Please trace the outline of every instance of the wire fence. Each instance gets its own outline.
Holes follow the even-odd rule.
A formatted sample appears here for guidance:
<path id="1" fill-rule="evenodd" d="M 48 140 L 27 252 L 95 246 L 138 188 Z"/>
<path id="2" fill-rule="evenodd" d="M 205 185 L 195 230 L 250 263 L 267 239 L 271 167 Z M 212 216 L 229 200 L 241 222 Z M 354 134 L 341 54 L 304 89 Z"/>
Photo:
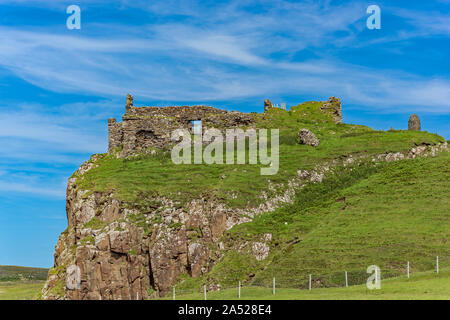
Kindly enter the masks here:
<path id="1" fill-rule="evenodd" d="M 347 287 L 364 284 L 370 281 L 375 285 L 380 284 L 382 280 L 402 276 L 409 278 L 414 276 L 414 273 L 427 271 L 439 274 L 440 270 L 444 267 L 437 256 L 434 262 L 434 266 L 432 270 L 415 269 L 413 264 L 409 261 L 404 262 L 404 268 L 396 269 L 384 267 L 384 269 L 374 265 L 371 269 L 359 270 L 341 271 L 324 275 L 320 275 L 312 273 L 306 273 L 299 277 L 280 272 L 278 276 L 274 273 L 272 277 L 257 278 L 250 281 L 236 281 L 236 284 L 228 285 L 210 283 L 194 288 L 172 287 L 171 295 L 174 301 L 178 297 L 189 296 L 194 299 L 202 299 L 207 300 L 209 293 L 229 289 L 235 289 L 237 298 L 245 297 L 243 294 L 245 288 L 259 288 L 264 289 L 276 296 L 277 289 L 288 289 L 311 290 L 322 288 L 330 288 Z"/>

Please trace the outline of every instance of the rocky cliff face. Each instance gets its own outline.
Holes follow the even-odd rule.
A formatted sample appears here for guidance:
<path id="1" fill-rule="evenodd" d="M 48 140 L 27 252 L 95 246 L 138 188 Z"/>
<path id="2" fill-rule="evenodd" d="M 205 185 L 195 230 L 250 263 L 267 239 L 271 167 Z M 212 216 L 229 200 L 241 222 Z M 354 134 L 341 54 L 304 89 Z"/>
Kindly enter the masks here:
<path id="1" fill-rule="evenodd" d="M 214 252 L 219 252 L 221 245 L 218 241 L 224 231 L 236 224 L 248 220 L 213 199 L 198 199 L 182 207 L 168 199 L 161 198 L 143 199 L 143 204 L 138 206 L 116 200 L 113 194 L 95 193 L 91 195 L 77 187 L 76 178 L 70 178 L 67 190 L 67 208 L 68 228 L 60 236 L 55 252 L 55 267 L 50 271 L 48 280 L 43 291 L 43 299 L 145 299 L 153 295 L 165 295 L 180 274 L 197 277 L 209 271 L 214 260 Z M 81 167 L 76 174 L 82 174 L 95 166 L 95 157 Z M 66 285 L 68 280 L 74 282 L 77 275 L 69 270 L 78 270 L 80 282 L 78 287 L 70 288 Z"/>
<path id="2" fill-rule="evenodd" d="M 269 199 L 264 199 L 260 206 L 248 210 L 230 208 L 216 199 L 203 197 L 192 201 L 182 206 L 167 198 L 144 196 L 139 203 L 128 203 L 117 200 L 112 193 L 91 193 L 78 187 L 76 178 L 96 166 L 97 156 L 94 155 L 91 160 L 82 165 L 69 181 L 67 189 L 67 209 L 68 229 L 61 234 L 55 250 L 55 267 L 51 270 L 42 294 L 43 299 L 146 299 L 152 296 L 161 296 L 167 293 L 180 275 L 198 277 L 210 271 L 215 262 L 222 257 L 224 248 L 221 238 L 225 231 L 237 224 L 249 221 L 257 214 L 273 210 L 283 204 L 292 202 L 296 190 L 309 183 L 318 183 L 338 165 L 346 166 L 361 160 L 351 156 L 344 159 L 338 159 L 309 171 L 299 170 L 297 176 L 287 183 L 287 188 L 284 192 Z M 405 153 L 390 153 L 372 156 L 371 162 L 411 159 L 420 156 L 434 156 L 438 151 L 447 150 L 447 142 L 433 146 L 418 146 Z M 266 258 L 270 249 L 266 242 L 253 244 L 254 255 L 259 261 Z"/>

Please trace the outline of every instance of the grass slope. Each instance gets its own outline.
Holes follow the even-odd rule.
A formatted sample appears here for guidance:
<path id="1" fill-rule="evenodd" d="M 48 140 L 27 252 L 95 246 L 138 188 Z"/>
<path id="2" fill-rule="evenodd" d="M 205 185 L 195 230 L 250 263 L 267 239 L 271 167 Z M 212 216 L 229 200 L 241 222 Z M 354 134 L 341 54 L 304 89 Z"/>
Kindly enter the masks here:
<path id="1" fill-rule="evenodd" d="M 257 217 L 252 222 L 236 226 L 224 236 L 223 241 L 229 249 L 225 255 L 205 277 L 195 279 L 183 274 L 177 287 L 181 290 L 196 291 L 203 284 L 220 284 L 222 288 L 235 287 L 238 281 L 259 286 L 270 286 L 274 274 L 280 287 L 301 288 L 306 287 L 308 274 L 312 273 L 315 287 L 342 286 L 344 269 L 349 272 L 350 284 L 364 283 L 367 265 L 376 264 L 380 266 L 385 277 L 393 277 L 404 273 L 406 261 L 410 261 L 413 272 L 431 270 L 434 266 L 435 256 L 439 254 L 443 266 L 450 265 L 449 245 L 450 233 L 449 203 L 450 155 L 446 153 L 435 158 L 408 160 L 374 166 L 370 161 L 359 165 L 336 168 L 335 174 L 328 177 L 321 183 L 311 184 L 298 192 L 294 203 Z M 144 208 L 154 207 L 155 195 L 166 196 L 182 203 L 201 196 L 218 198 L 233 207 L 255 206 L 263 201 L 261 195 L 264 191 L 269 196 L 286 188 L 286 182 L 297 174 L 297 169 L 308 170 L 331 160 L 351 155 L 367 156 L 390 152 L 404 152 L 417 145 L 432 144 L 445 141 L 442 137 L 426 132 L 394 130 L 376 131 L 364 126 L 334 123 L 329 116 L 321 112 L 319 102 L 308 102 L 287 110 L 273 109 L 263 114 L 255 114 L 257 128 L 280 128 L 280 168 L 278 174 L 271 176 L 260 175 L 261 165 L 208 165 L 204 164 L 176 165 L 172 163 L 169 152 L 159 152 L 155 155 L 142 155 L 126 159 L 111 155 L 98 155 L 96 166 L 83 175 L 77 176 L 76 186 L 89 192 L 114 192 L 116 198 Z M 251 251 L 251 242 L 260 241 L 262 233 L 272 233 L 270 256 L 263 261 L 256 261 Z M 317 148 L 298 144 L 298 131 L 301 127 L 309 129 L 322 141 Z M 276 189 L 268 191 L 269 181 Z"/>
<path id="2" fill-rule="evenodd" d="M 38 298 L 39 295 L 44 285 L 45 281 L 16 281 L 12 282 L 0 282 L 0 300 L 30 300 Z"/>
<path id="3" fill-rule="evenodd" d="M 294 278 L 306 281 L 306 274 L 319 275 L 320 286 L 332 286 L 339 283 L 343 270 L 347 270 L 354 280 L 360 282 L 361 269 L 373 264 L 379 265 L 387 274 L 394 275 L 405 272 L 406 261 L 410 261 L 412 271 L 426 271 L 434 268 L 436 256 L 440 256 L 441 265 L 450 266 L 450 153 L 446 152 L 438 157 L 403 161 L 388 164 L 374 174 L 337 193 L 326 201 L 310 208 L 304 209 L 297 203 L 296 219 L 292 221 L 293 228 L 302 241 L 287 248 L 254 280 L 268 280 L 272 274 L 279 274 L 280 281 Z M 303 217 L 310 221 L 309 226 L 304 226 Z M 335 200 L 345 198 L 345 203 Z"/>
<path id="4" fill-rule="evenodd" d="M 46 280 L 49 270 L 44 268 L 36 268 L 16 266 L 4 266 L 0 265 L 0 282 L 8 281 L 29 280 Z"/>
<path id="5" fill-rule="evenodd" d="M 366 268 L 373 264 L 379 265 L 385 278 L 405 274 L 406 262 L 410 260 L 412 272 L 431 270 L 435 268 L 435 257 L 440 256 L 441 267 L 448 267 L 450 263 L 450 153 L 445 152 L 434 158 L 425 158 L 387 163 L 375 167 L 368 164 L 339 171 L 319 184 L 312 184 L 297 193 L 295 203 L 259 216 L 251 222 L 235 226 L 223 237 L 230 245 L 257 242 L 263 233 L 272 233 L 271 252 L 266 260 L 258 261 L 247 251 L 230 250 L 205 277 L 197 279 L 187 279 L 178 285 L 179 290 L 197 290 L 203 283 L 219 284 L 224 288 L 231 286 L 235 287 L 238 281 L 248 284 L 270 287 L 274 275 L 280 287 L 307 288 L 309 274 L 313 274 L 313 287 L 326 287 L 341 286 L 344 282 L 344 270 L 348 271 L 350 284 L 362 284 L 367 280 Z"/>
<path id="6" fill-rule="evenodd" d="M 448 268 L 437 274 L 434 272 L 424 272 L 412 274 L 409 279 L 405 276 L 383 280 L 381 282 L 381 289 L 377 290 L 371 290 L 367 289 L 366 285 L 357 285 L 346 288 L 322 288 L 310 290 L 286 289 L 276 289 L 276 293 L 274 296 L 270 288 L 258 287 L 245 287 L 241 288 L 241 299 L 246 300 L 355 300 L 425 300 L 429 299 L 438 300 L 450 300 L 450 269 Z M 229 289 L 207 293 L 207 300 L 238 300 L 238 292 L 237 288 Z M 204 299 L 202 292 L 195 293 L 176 296 L 177 300 L 200 300 Z M 168 297 L 165 299 L 170 299 L 173 297 Z"/>
<path id="7" fill-rule="evenodd" d="M 0 265 L 0 300 L 29 300 L 38 298 L 47 277 L 49 269 L 17 266 L 4 266 Z"/>
<path id="8" fill-rule="evenodd" d="M 234 207 L 255 206 L 261 202 L 261 192 L 266 191 L 269 180 L 275 184 L 285 183 L 297 174 L 298 169 L 308 170 L 320 163 L 346 155 L 373 154 L 396 151 L 405 151 L 416 145 L 443 142 L 443 138 L 437 135 L 425 132 L 407 131 L 376 131 L 364 126 L 345 124 L 335 124 L 330 117 L 319 110 L 322 103 L 316 102 L 308 102 L 292 108 L 288 111 L 275 108 L 263 114 L 255 114 L 257 128 L 275 128 L 280 130 L 280 167 L 277 175 L 263 177 L 260 172 L 261 165 L 239 165 L 173 164 L 170 158 L 170 152 L 159 152 L 156 156 L 144 155 L 128 159 L 118 158 L 114 155 L 99 155 L 98 166 L 77 179 L 78 186 L 91 192 L 98 191 L 114 192 L 117 198 L 136 203 L 151 199 L 155 195 L 167 196 L 182 203 L 203 195 L 219 198 Z M 300 127 L 312 130 L 322 142 L 317 148 L 298 144 L 297 137 Z M 253 186 L 249 189 L 249 180 Z M 227 179 L 221 179 L 224 174 Z"/>

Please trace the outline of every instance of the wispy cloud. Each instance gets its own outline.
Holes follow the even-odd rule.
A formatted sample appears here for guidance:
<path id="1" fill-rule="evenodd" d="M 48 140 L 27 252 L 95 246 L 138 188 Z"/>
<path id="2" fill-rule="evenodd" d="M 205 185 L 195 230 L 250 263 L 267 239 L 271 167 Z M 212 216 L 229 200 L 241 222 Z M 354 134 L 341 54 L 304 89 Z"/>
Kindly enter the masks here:
<path id="1" fill-rule="evenodd" d="M 450 13 L 435 11 L 425 13 L 417 10 L 395 7 L 397 8 L 388 8 L 389 12 L 401 18 L 411 26 L 412 31 L 410 35 L 412 37 L 420 37 L 436 35 L 446 36 L 450 36 Z"/>
<path id="2" fill-rule="evenodd" d="M 39 105 L 33 106 L 29 105 L 12 107 L 3 105 L 2 117 L 0 119 L 0 139 L 31 141 L 33 143 L 41 143 L 50 147 L 54 150 L 64 151 L 88 153 L 99 151 L 105 147 L 105 142 L 99 136 L 98 129 L 94 130 L 94 124 L 98 119 L 88 119 L 89 113 L 77 116 L 72 112 L 66 110 L 73 105 L 64 105 L 59 107 L 67 112 L 66 114 L 53 113 Z M 102 118 L 102 122 L 107 122 Z M 79 106 L 79 103 L 74 106 Z"/>
<path id="3" fill-rule="evenodd" d="M 400 75 L 390 70 L 373 69 L 343 62 L 336 57 L 321 53 L 320 46 L 325 53 L 332 44 L 339 47 L 354 43 L 364 24 L 364 5 L 358 1 L 333 7 L 329 2 L 308 1 L 297 4 L 285 1 L 259 3 L 262 9 L 255 11 L 247 9 L 256 3 L 252 1 L 222 3 L 212 9 L 195 2 L 189 7 L 178 1 L 149 4 L 143 2 L 131 3 L 124 2 L 123 6 L 132 5 L 161 15 L 169 15 L 175 6 L 180 14 L 196 18 L 180 23 L 160 22 L 137 27 L 126 26 L 127 34 L 116 32 L 121 29 L 115 24 L 95 26 L 104 29 L 105 36 L 100 37 L 87 33 L 56 32 L 49 27 L 48 31 L 17 30 L 13 28 L 0 28 L 0 65 L 33 84 L 49 90 L 121 97 L 129 91 L 142 99 L 168 101 L 213 101 L 257 97 L 264 95 L 314 94 L 324 96 L 332 94 L 339 95 L 349 103 L 387 108 L 393 106 L 415 106 L 425 108 L 432 100 L 437 107 L 426 110 L 432 112 L 450 112 L 450 100 L 446 92 L 450 92 L 450 82 L 445 76 L 429 79 L 405 72 Z M 424 28 L 430 25 L 432 30 L 439 30 L 449 17 L 419 16 L 404 10 L 390 10 L 405 19 L 416 19 Z M 306 47 L 313 47 L 318 56 L 311 60 L 298 61 L 292 57 Z M 345 37 L 335 37 L 337 31 L 345 32 Z M 201 5 L 202 10 L 190 10 Z M 107 30 L 114 30 L 114 36 Z"/>
<path id="4" fill-rule="evenodd" d="M 106 109 L 107 102 L 79 104 L 69 104 L 52 107 L 48 106 L 28 104 L 11 106 L 11 105 L 0 104 L 2 115 L 0 119 L 0 143 L 2 147 L 0 151 L 0 190 L 5 193 L 14 194 L 24 194 L 49 198 L 64 199 L 67 179 L 78 165 L 84 162 L 91 153 L 105 152 L 107 146 L 105 113 L 101 113 L 102 108 Z M 94 106 L 97 110 L 98 115 L 92 116 Z M 98 117 L 103 114 L 101 121 Z"/>
<path id="5" fill-rule="evenodd" d="M 65 188 L 53 188 L 52 186 L 48 187 L 44 184 L 43 186 L 42 182 L 33 184 L 17 183 L 9 181 L 0 181 L 0 191 L 4 192 L 13 193 L 18 193 L 34 195 L 42 196 L 47 197 L 65 199 Z"/>

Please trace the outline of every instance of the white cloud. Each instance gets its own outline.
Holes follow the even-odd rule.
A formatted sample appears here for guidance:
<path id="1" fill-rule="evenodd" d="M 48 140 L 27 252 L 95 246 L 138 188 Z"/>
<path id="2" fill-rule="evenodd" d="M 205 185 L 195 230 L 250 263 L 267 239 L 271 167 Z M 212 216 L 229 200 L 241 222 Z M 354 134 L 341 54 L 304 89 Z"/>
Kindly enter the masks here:
<path id="1" fill-rule="evenodd" d="M 450 83 L 448 77 L 430 79 L 403 72 L 372 69 L 342 62 L 321 52 L 320 47 L 333 46 L 337 47 L 365 45 L 356 43 L 358 33 L 364 28 L 365 4 L 357 1 L 332 7 L 328 1 L 285 2 L 261 2 L 259 11 L 246 10 L 254 1 L 234 1 L 209 8 L 196 1 L 188 7 L 185 2 L 170 1 L 149 4 L 145 2 L 123 2 L 123 6 L 136 6 L 162 15 L 179 14 L 195 17 L 179 23 L 161 23 L 138 27 L 124 26 L 124 31 L 117 25 L 94 25 L 104 30 L 105 37 L 92 36 L 85 32 L 76 34 L 69 32 L 55 33 L 50 26 L 46 31 L 19 30 L 5 27 L 0 28 L 0 65 L 33 84 L 53 91 L 95 94 L 106 97 L 123 97 L 128 91 L 142 99 L 166 101 L 204 101 L 227 100 L 276 95 L 311 94 L 322 96 L 339 95 L 347 102 L 381 108 L 412 106 L 424 107 L 433 104 L 434 112 L 450 112 L 450 100 L 446 92 L 450 91 Z M 387 9 L 406 19 L 417 19 L 424 28 L 430 25 L 431 30 L 439 30 L 449 19 L 444 14 L 414 15 L 411 11 Z M 292 57 L 303 48 L 313 48 L 318 55 L 311 60 L 293 61 Z M 335 37 L 335 31 L 343 31 L 347 36 Z M 392 41 L 386 38 L 378 41 Z"/>
<path id="2" fill-rule="evenodd" d="M 389 12 L 403 19 L 411 26 L 410 32 L 406 33 L 411 37 L 420 37 L 436 35 L 450 36 L 450 14 L 437 11 L 427 12 L 425 13 L 421 11 L 410 9 L 405 8 L 391 7 L 393 8 L 388 8 Z"/>
<path id="3" fill-rule="evenodd" d="M 93 153 L 105 152 L 107 147 L 106 126 L 107 101 L 103 101 L 96 103 L 76 104 L 57 106 L 27 105 L 9 105 L 1 104 L 2 116 L 0 120 L 0 143 L 2 147 L 0 151 L 0 190 L 5 193 L 19 193 L 49 198 L 64 198 L 68 176 Z M 96 107 L 98 115 L 93 117 L 91 107 Z M 101 120 L 97 117 L 103 115 Z"/>
<path id="4" fill-rule="evenodd" d="M 226 35 L 208 35 L 201 38 L 197 37 L 193 39 L 180 39 L 179 43 L 185 46 L 205 53 L 230 59 L 237 62 L 246 65 L 264 65 L 268 63 L 267 61 L 251 53 L 236 42 L 236 38 Z"/>
<path id="5" fill-rule="evenodd" d="M 64 199 L 66 197 L 64 188 L 55 188 L 46 186 L 41 183 L 32 185 L 28 184 L 20 183 L 16 183 L 9 181 L 0 181 L 0 191 L 4 192 L 13 193 L 18 193 L 35 195 L 53 198 L 60 198 Z"/>

